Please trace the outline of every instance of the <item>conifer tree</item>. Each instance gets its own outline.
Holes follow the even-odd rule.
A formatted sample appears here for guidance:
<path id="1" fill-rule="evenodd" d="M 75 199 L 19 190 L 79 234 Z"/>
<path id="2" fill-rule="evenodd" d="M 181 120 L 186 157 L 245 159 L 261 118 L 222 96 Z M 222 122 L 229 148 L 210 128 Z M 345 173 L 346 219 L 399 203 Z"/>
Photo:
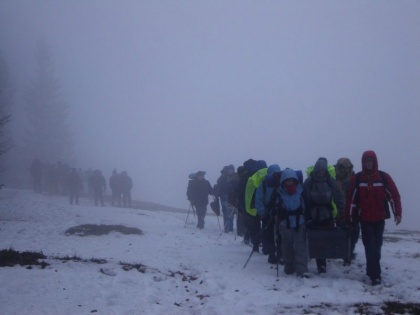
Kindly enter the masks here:
<path id="1" fill-rule="evenodd" d="M 73 158 L 73 146 L 72 137 L 67 119 L 67 108 L 65 103 L 61 97 L 61 92 L 59 84 L 54 72 L 54 64 L 52 54 L 47 44 L 43 41 L 39 41 L 37 46 L 36 61 L 37 70 L 35 79 L 27 89 L 25 96 L 25 100 L 26 104 L 25 109 L 27 122 L 26 135 L 24 141 L 24 150 L 27 157 L 31 159 L 38 158 L 43 161 L 52 163 L 61 162 L 70 163 Z"/>

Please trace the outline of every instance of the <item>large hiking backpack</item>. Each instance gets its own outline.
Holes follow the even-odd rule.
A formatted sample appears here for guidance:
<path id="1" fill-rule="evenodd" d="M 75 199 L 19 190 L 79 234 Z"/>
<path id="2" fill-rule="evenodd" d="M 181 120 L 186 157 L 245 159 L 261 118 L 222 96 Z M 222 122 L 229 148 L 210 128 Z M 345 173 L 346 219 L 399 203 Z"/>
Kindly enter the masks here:
<path id="1" fill-rule="evenodd" d="M 331 193 L 327 201 L 326 199 L 324 203 L 310 209 L 309 210 L 310 217 L 314 221 L 325 221 L 332 220 L 336 218 L 338 212 L 337 207 L 333 199 L 331 187 L 331 181 L 330 183 L 331 178 L 335 178 L 336 174 L 334 166 L 328 165 L 327 169 L 330 176 L 328 176 L 326 183 L 328 184 Z M 309 176 L 313 173 L 314 166 L 307 167 L 306 174 Z M 311 190 L 314 185 L 313 180 Z"/>

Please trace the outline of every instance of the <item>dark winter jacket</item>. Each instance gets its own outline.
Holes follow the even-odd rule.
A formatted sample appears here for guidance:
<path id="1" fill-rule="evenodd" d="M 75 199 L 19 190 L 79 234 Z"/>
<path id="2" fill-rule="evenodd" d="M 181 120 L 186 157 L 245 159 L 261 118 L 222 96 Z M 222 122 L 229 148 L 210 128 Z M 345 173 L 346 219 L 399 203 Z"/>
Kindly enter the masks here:
<path id="1" fill-rule="evenodd" d="M 213 189 L 210 184 L 208 180 L 204 179 L 192 179 L 194 180 L 189 180 L 187 191 L 187 197 L 193 205 L 198 206 L 206 206 L 208 203 L 208 197 L 209 195 L 213 195 Z"/>
<path id="2" fill-rule="evenodd" d="M 376 222 L 384 220 L 388 218 L 387 211 L 388 201 L 395 217 L 401 217 L 402 211 L 401 201 L 399 192 L 393 180 L 389 174 L 382 172 L 382 176 L 378 168 L 378 162 L 377 157 L 374 151 L 365 151 L 362 157 L 362 171 L 353 176 L 350 182 L 347 196 L 346 217 L 346 221 L 357 220 L 364 222 Z M 365 170 L 364 160 L 369 157 L 374 158 L 374 166 L 372 171 Z"/>
<path id="3" fill-rule="evenodd" d="M 81 191 L 83 187 L 82 184 L 82 180 L 78 174 L 75 169 L 73 170 L 72 170 L 68 176 L 67 175 L 66 182 L 67 186 L 70 192 L 79 192 Z"/>

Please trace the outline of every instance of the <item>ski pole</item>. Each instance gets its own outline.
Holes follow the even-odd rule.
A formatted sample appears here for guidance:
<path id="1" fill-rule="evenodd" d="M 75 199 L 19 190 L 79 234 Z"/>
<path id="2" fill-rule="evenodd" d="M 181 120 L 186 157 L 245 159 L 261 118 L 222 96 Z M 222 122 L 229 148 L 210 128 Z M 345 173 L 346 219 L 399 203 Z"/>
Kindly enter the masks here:
<path id="1" fill-rule="evenodd" d="M 191 205 L 190 205 L 187 215 L 185 222 L 184 228 L 186 228 L 187 222 L 189 215 L 189 214 L 191 210 Z"/>
<path id="2" fill-rule="evenodd" d="M 247 268 L 246 267 L 253 254 L 254 250 L 252 249 L 251 253 L 248 258 L 243 268 Z"/>

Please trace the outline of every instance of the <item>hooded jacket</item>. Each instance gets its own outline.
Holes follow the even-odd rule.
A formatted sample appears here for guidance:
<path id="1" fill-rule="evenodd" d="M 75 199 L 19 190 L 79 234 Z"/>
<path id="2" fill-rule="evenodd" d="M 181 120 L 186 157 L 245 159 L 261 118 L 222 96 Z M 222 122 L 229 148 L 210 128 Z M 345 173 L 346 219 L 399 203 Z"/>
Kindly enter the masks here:
<path id="1" fill-rule="evenodd" d="M 392 211 L 395 217 L 401 217 L 402 211 L 401 201 L 399 192 L 393 180 L 389 174 L 382 172 L 382 176 L 378 168 L 378 161 L 375 151 L 365 151 L 362 156 L 362 171 L 351 178 L 347 195 L 346 218 L 347 221 L 358 219 L 362 222 L 377 222 L 387 219 L 387 201 L 391 206 Z M 370 157 L 374 162 L 372 171 L 365 169 L 364 160 Z"/>
<path id="2" fill-rule="evenodd" d="M 289 224 L 290 228 L 296 228 L 296 227 L 304 224 L 304 213 L 305 213 L 303 200 L 302 197 L 303 189 L 300 183 L 296 172 L 292 169 L 286 168 L 288 169 L 283 170 L 280 180 L 280 186 L 278 190 L 279 197 L 278 201 L 281 211 L 295 211 L 301 208 L 301 212 L 302 214 L 298 216 L 292 215 L 285 219 L 280 222 L 281 225 L 287 225 L 286 220 L 289 220 Z M 296 192 L 291 196 L 285 189 L 283 185 L 286 180 L 292 178 L 296 180 L 297 184 Z"/>

